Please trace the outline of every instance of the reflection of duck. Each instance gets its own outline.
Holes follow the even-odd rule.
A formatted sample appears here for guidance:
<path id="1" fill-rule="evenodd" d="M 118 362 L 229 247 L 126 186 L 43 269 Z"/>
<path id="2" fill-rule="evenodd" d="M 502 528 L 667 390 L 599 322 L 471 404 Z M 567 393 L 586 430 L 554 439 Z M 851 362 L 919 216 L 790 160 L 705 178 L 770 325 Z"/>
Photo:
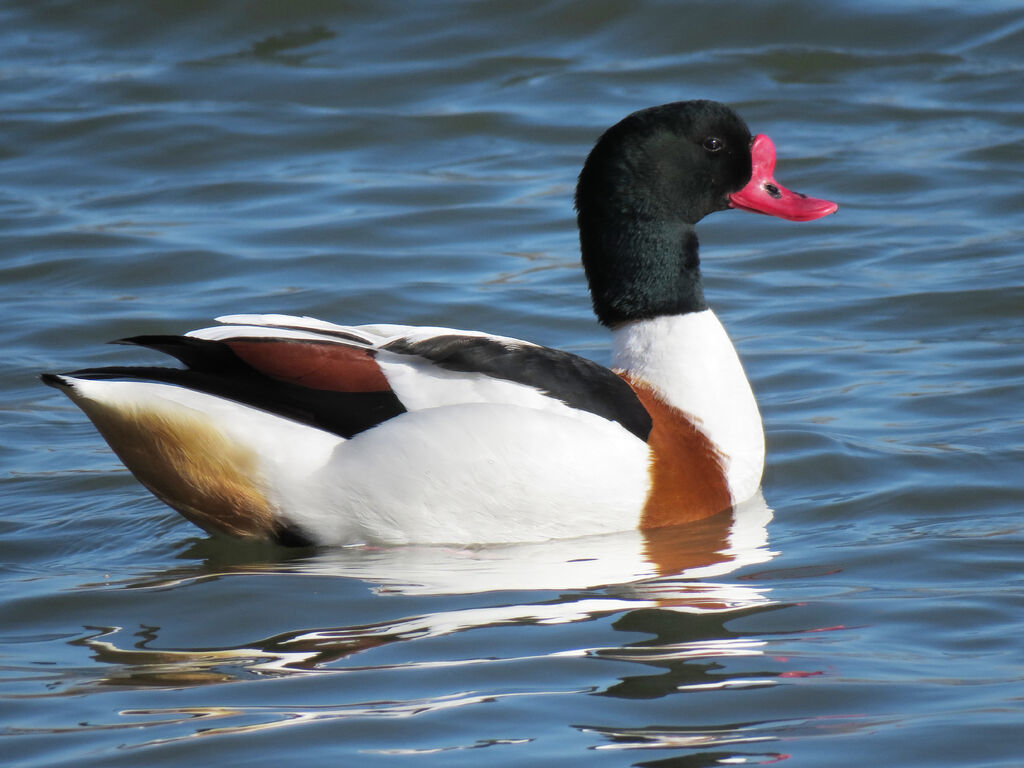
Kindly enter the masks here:
<path id="1" fill-rule="evenodd" d="M 710 212 L 736 207 L 795 220 L 815 219 L 835 211 L 835 204 L 791 193 L 772 179 L 775 155 L 770 139 L 752 136 L 736 113 L 714 102 L 679 102 L 636 112 L 605 132 L 582 169 L 576 197 L 583 260 L 598 320 L 613 330 L 614 371 L 574 355 L 512 339 L 471 332 L 387 325 L 344 327 L 296 316 L 244 315 L 221 318 L 225 326 L 195 331 L 183 337 L 149 336 L 128 340 L 177 357 L 187 368 L 103 368 L 43 377 L 82 408 L 133 473 L 156 495 L 206 530 L 291 543 L 344 544 L 363 542 L 520 542 L 671 525 L 715 515 L 757 492 L 765 454 L 760 415 L 734 348 L 703 297 L 694 224 Z"/>
<path id="2" fill-rule="evenodd" d="M 439 638 L 468 631 L 499 627 L 568 624 L 618 616 L 617 627 L 634 615 L 642 628 L 648 612 L 722 617 L 700 626 L 718 626 L 727 616 L 772 605 L 764 589 L 753 583 L 722 579 L 736 569 L 770 560 L 774 553 L 767 549 L 767 525 L 772 515 L 759 495 L 731 511 L 686 525 L 649 532 L 631 531 L 541 543 L 466 547 L 332 548 L 288 562 L 230 567 L 217 566 L 216 559 L 231 545 L 207 540 L 196 544 L 213 559 L 204 569 L 184 569 L 124 585 L 132 589 L 178 589 L 194 581 L 274 573 L 281 582 L 279 591 L 289 592 L 288 576 L 309 580 L 316 577 L 354 579 L 367 583 L 380 598 L 471 595 L 472 602 L 447 600 L 441 610 L 374 623 L 343 626 L 298 628 L 233 647 L 159 649 L 154 627 L 147 630 L 144 643 L 134 634 L 129 644 L 118 642 L 123 630 L 109 626 L 72 643 L 90 648 L 96 660 L 112 666 L 102 683 L 120 686 L 191 686 L 223 682 L 248 674 L 285 675 L 324 671 L 339 660 L 398 643 Z M 649 663 L 658 661 L 653 649 L 594 649 L 594 655 Z M 668 649 L 669 655 L 695 657 L 708 642 L 702 640 L 698 648 Z M 735 646 L 731 652 L 759 653 L 755 645 Z"/>
<path id="3" fill-rule="evenodd" d="M 449 595 L 495 591 L 547 590 L 558 591 L 606 588 L 606 592 L 629 599 L 703 610 L 727 609 L 766 601 L 760 591 L 748 585 L 721 584 L 710 581 L 747 565 L 765 562 L 774 555 L 767 547 L 767 525 L 773 514 L 759 494 L 735 508 L 694 523 L 649 531 L 624 531 L 601 535 L 545 542 L 466 547 L 406 546 L 398 548 L 350 548 L 327 550 L 297 562 L 296 568 L 300 573 L 357 578 L 372 585 L 381 594 Z"/>

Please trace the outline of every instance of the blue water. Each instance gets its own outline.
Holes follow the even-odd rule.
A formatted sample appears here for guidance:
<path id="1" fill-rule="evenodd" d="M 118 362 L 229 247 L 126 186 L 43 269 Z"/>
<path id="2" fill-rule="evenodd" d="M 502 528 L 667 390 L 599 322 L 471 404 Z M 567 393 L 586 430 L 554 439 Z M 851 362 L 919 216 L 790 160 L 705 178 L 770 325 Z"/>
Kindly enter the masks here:
<path id="1" fill-rule="evenodd" d="M 724 765 L 996 767 L 1024 766 L 1023 584 L 1024 343 L 1024 56 L 1024 12 L 1016 2 L 543 3 L 0 2 L 0 339 L 7 363 L 0 372 L 0 753 L 10 766 L 347 765 L 596 765 L 671 768 Z M 230 311 L 280 311 L 351 323 L 385 321 L 475 328 L 531 339 L 607 361 L 609 336 L 593 321 L 578 256 L 571 197 L 580 162 L 601 130 L 638 107 L 698 96 L 727 102 L 778 145 L 780 182 L 842 205 L 836 217 L 800 225 L 729 211 L 701 223 L 706 294 L 738 345 L 763 410 L 769 445 L 763 505 L 646 538 L 634 533 L 533 546 L 295 552 L 210 539 L 147 494 L 118 463 L 84 417 L 35 374 L 143 358 L 105 341 L 135 334 L 186 331 Z"/>

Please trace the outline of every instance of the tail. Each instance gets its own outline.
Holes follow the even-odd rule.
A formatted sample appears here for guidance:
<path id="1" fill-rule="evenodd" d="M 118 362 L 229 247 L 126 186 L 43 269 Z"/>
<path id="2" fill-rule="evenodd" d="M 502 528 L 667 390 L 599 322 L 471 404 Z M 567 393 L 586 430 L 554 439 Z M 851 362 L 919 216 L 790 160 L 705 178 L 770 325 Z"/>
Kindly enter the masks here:
<path id="1" fill-rule="evenodd" d="M 147 369 L 96 369 L 68 374 L 42 373 L 42 382 L 61 391 L 82 409 L 126 467 L 152 493 L 205 531 L 253 540 L 264 540 L 290 545 L 309 545 L 309 539 L 282 520 L 273 501 L 260 451 L 251 441 L 267 434 L 268 423 L 279 430 L 300 429 L 299 425 L 241 404 L 164 382 L 142 379 Z"/>

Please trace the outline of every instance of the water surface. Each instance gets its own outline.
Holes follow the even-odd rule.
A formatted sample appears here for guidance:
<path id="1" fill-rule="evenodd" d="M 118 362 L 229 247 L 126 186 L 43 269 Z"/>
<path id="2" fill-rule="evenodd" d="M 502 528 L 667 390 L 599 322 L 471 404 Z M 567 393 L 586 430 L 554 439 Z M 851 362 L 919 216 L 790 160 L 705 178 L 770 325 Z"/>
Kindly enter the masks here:
<path id="1" fill-rule="evenodd" d="M 783 762 L 796 766 L 1018 766 L 1024 763 L 1022 618 L 1022 285 L 1024 14 L 1015 2 L 783 3 L 543 2 L 305 3 L 0 3 L 0 299 L 4 308 L 0 465 L 0 737 L 10 766 L 229 765 L 637 765 L 667 768 Z M 212 540 L 146 494 L 116 460 L 75 407 L 36 381 L 37 372 L 127 361 L 133 352 L 103 342 L 132 334 L 187 331 L 229 311 L 293 312 L 348 323 L 386 321 L 476 328 L 534 340 L 607 361 L 609 337 L 592 319 L 577 250 L 571 195 L 581 160 L 602 129 L 641 106 L 698 96 L 728 102 L 777 145 L 784 184 L 841 203 L 839 215 L 802 226 L 729 211 L 701 223 L 707 295 L 737 343 L 763 409 L 770 446 L 763 501 L 685 529 L 528 546 L 298 552 Z"/>

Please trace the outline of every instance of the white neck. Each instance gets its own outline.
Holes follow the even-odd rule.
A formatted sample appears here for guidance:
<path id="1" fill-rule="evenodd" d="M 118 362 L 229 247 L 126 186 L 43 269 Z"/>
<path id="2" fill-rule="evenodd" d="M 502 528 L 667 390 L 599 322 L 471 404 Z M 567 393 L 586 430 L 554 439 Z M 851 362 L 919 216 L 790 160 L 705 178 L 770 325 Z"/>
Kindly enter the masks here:
<path id="1" fill-rule="evenodd" d="M 612 367 L 645 381 L 657 391 L 666 402 L 692 417 L 697 427 L 712 441 L 725 457 L 725 470 L 735 504 L 751 496 L 759 487 L 763 469 L 765 451 L 764 436 L 759 410 L 735 349 L 718 318 L 709 310 L 632 322 L 614 329 Z"/>

